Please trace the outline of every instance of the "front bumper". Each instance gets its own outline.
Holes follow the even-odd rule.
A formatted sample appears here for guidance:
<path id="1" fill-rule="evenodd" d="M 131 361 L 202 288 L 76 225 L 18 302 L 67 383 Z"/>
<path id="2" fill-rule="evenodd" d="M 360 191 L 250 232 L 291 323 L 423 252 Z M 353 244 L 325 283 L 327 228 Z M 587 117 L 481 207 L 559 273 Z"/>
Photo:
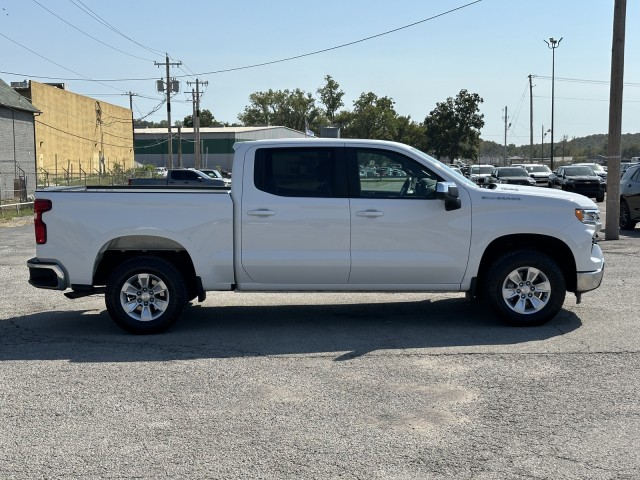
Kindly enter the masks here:
<path id="1" fill-rule="evenodd" d="M 592 261 L 597 267 L 595 270 L 583 272 L 577 272 L 576 293 L 584 293 L 595 289 L 599 287 L 602 281 L 603 277 L 605 264 L 603 255 L 599 245 L 595 244 L 594 243 L 592 251 Z"/>
<path id="2" fill-rule="evenodd" d="M 48 262 L 42 261 L 37 258 L 33 258 L 27 261 L 27 266 L 29 270 L 29 284 L 37 288 L 60 290 L 65 290 L 67 287 L 67 281 L 64 269 L 58 264 L 54 262 Z"/>

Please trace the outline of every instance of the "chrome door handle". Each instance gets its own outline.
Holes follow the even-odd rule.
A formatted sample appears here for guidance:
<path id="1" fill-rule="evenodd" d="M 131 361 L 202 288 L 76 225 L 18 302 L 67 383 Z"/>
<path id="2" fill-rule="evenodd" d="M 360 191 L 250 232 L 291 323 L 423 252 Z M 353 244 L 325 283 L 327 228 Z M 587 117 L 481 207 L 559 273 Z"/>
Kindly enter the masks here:
<path id="1" fill-rule="evenodd" d="M 264 209 L 260 209 L 258 210 L 252 210 L 247 212 L 248 215 L 253 216 L 273 216 L 277 212 L 273 211 Z"/>
<path id="2" fill-rule="evenodd" d="M 360 211 L 356 212 L 356 216 L 363 217 L 367 217 L 371 218 L 376 217 L 380 217 L 384 215 L 383 212 L 372 210 L 369 210 L 365 211 Z"/>

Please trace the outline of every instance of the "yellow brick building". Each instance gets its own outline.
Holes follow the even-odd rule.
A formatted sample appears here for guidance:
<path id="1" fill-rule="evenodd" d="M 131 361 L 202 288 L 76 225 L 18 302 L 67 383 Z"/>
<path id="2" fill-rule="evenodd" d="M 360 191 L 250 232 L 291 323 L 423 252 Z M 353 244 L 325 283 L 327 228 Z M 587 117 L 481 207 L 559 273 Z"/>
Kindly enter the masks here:
<path id="1" fill-rule="evenodd" d="M 112 172 L 120 166 L 124 170 L 132 168 L 134 159 L 132 120 L 131 113 L 129 109 L 67 91 L 64 84 L 46 84 L 31 81 L 12 85 L 17 92 L 31 100 L 32 105 L 42 112 L 35 118 L 35 150 L 36 168 L 39 174 L 46 173 L 57 176 L 68 174 L 73 176 Z"/>

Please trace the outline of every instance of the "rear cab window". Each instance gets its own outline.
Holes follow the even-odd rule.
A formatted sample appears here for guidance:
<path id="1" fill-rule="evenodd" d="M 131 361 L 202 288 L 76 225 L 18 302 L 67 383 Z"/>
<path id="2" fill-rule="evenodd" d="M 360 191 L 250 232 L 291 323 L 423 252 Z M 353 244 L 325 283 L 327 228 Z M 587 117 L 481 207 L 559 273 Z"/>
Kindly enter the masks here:
<path id="1" fill-rule="evenodd" d="M 346 165 L 343 148 L 319 147 L 305 147 L 303 148 L 265 148 L 256 150 L 254 169 L 254 183 L 256 188 L 264 192 L 279 196 L 292 197 L 347 197 Z"/>

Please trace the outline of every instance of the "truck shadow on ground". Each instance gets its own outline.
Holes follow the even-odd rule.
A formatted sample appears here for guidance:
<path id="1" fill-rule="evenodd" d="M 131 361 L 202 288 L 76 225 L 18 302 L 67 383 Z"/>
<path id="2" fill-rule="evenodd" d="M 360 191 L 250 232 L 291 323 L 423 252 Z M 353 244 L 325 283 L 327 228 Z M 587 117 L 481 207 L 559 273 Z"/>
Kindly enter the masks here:
<path id="1" fill-rule="evenodd" d="M 337 361 L 349 360 L 377 350 L 426 349 L 511 345 L 543 340 L 563 335 L 580 327 L 582 323 L 574 313 L 564 310 L 543 327 L 519 328 L 507 326 L 480 305 L 470 303 L 461 298 L 383 303 L 265 306 L 228 306 L 224 307 L 189 305 L 175 326 L 164 334 L 144 336 L 131 335 L 119 329 L 104 310 L 44 312 L 0 321 L 0 360 L 67 360 L 75 362 L 126 362 L 307 354 L 327 355 Z"/>

